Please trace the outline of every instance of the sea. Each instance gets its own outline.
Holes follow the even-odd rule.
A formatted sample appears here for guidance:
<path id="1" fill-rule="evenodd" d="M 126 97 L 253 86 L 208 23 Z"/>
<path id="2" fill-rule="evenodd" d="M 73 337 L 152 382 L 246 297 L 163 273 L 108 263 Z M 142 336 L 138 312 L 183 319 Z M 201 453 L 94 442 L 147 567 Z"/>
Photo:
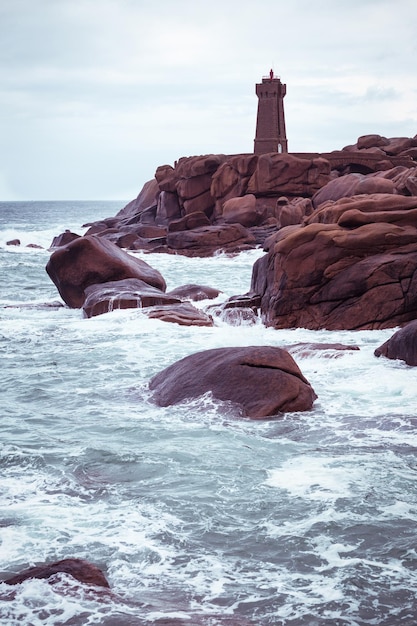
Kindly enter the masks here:
<path id="1" fill-rule="evenodd" d="M 153 624 L 292 626 L 415 626 L 417 619 L 417 370 L 402 362 L 374 357 L 374 352 L 396 329 L 365 331 L 312 331 L 301 328 L 276 330 L 263 326 L 261 319 L 229 322 L 217 315 L 214 327 L 187 327 L 147 318 L 141 309 L 115 310 L 87 320 L 81 310 L 66 308 L 45 270 L 53 237 L 68 229 L 84 235 L 86 223 L 115 215 L 125 202 L 0 202 L 0 348 L 1 352 L 0 581 L 36 564 L 80 557 L 100 567 L 109 581 L 110 591 L 86 586 L 63 574 L 54 584 L 34 578 L 13 587 L 0 582 L 0 624 L 4 626 L 72 625 L 139 626 Z M 184 356 L 215 347 L 263 345 L 285 347 L 301 344 L 340 343 L 360 350 L 295 350 L 292 355 L 318 396 L 312 410 L 255 421 L 244 417 L 238 406 L 214 399 L 210 394 L 169 407 L 155 406 L 147 385 L 152 376 Z M 194 282 L 222 290 L 214 304 L 249 290 L 253 263 L 265 253 L 259 249 L 231 255 L 197 258 L 160 254 L 134 253 L 162 273 L 170 289 Z M 213 302 L 203 301 L 196 304 L 203 309 Z M 6 245 L 17 237 L 21 245 Z"/>

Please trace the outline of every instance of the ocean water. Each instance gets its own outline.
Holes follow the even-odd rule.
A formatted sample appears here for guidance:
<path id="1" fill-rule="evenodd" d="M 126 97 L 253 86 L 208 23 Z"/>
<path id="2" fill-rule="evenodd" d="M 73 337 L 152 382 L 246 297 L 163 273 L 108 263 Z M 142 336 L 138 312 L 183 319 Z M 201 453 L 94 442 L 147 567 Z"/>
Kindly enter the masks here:
<path id="1" fill-rule="evenodd" d="M 215 328 L 183 327 L 148 318 L 139 310 L 115 311 L 87 320 L 80 311 L 60 306 L 59 294 L 45 271 L 51 239 L 67 227 L 83 235 L 83 223 L 116 214 L 124 203 L 0 203 L 0 338 L 1 362 L 0 581 L 34 564 L 72 557 L 87 559 L 101 568 L 110 582 L 111 593 L 86 587 L 64 576 L 53 586 L 42 580 L 29 580 L 13 588 L 0 582 L 0 623 L 9 626 L 191 624 L 243 624 L 299 626 L 332 625 L 415 625 L 417 618 L 417 436 L 417 370 L 401 362 L 375 358 L 372 352 L 396 330 L 344 332 L 266 329 L 263 324 L 232 326 L 217 318 Z M 243 419 L 237 407 L 206 396 L 164 409 L 153 405 L 147 385 L 152 376 L 176 360 L 203 349 L 226 346 L 261 345 L 289 346 L 301 342 L 343 343 L 361 348 L 357 351 L 294 352 L 294 358 L 318 395 L 313 410 L 260 421 Z M 192 281 L 222 289 L 218 301 L 249 290 L 252 264 L 263 252 L 257 250 L 230 257 L 191 259 L 178 256 L 137 254 L 163 273 L 169 289 Z M 7 240 L 19 237 L 22 246 L 6 246 Z"/>

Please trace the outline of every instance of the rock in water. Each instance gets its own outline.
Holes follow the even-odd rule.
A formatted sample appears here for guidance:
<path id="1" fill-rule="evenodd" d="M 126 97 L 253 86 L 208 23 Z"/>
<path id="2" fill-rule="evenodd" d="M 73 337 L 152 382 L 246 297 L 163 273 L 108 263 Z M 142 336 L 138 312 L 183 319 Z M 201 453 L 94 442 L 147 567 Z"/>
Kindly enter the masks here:
<path id="1" fill-rule="evenodd" d="M 187 284 L 178 287 L 174 289 L 167 293 L 167 295 L 179 298 L 180 300 L 184 300 L 199 301 L 207 299 L 214 299 L 221 293 L 220 290 L 208 286 L 196 284 Z"/>
<path id="2" fill-rule="evenodd" d="M 165 322 L 169 322 L 184 326 L 201 326 L 210 327 L 214 325 L 212 317 L 195 307 L 189 302 L 180 302 L 182 303 L 168 305 L 156 306 L 152 306 L 144 310 L 144 312 L 150 319 L 158 319 Z"/>
<path id="3" fill-rule="evenodd" d="M 85 289 L 85 300 L 83 306 L 84 313 L 88 318 L 110 312 L 117 309 L 140 308 L 151 307 L 155 305 L 159 305 L 181 303 L 180 299 L 169 295 L 159 289 L 153 287 L 141 280 L 132 278 L 119 281 L 112 281 L 95 285 L 91 285 Z"/>
<path id="4" fill-rule="evenodd" d="M 256 420 L 286 412 L 310 410 L 317 396 L 289 353 L 280 348 L 268 346 L 254 346 L 252 347 L 230 347 L 209 350 L 190 355 L 168 367 L 152 378 L 149 385 L 156 403 L 161 406 L 167 406 L 211 392 L 215 398 L 225 401 L 229 400 L 241 405 L 246 416 Z"/>
<path id="5" fill-rule="evenodd" d="M 384 356 L 387 358 L 395 360 L 402 360 L 411 366 L 417 366 L 417 320 L 414 320 L 393 334 L 394 335 L 378 348 L 374 351 L 375 357 Z"/>
<path id="6" fill-rule="evenodd" d="M 261 313 L 266 324 L 278 328 L 304 327 L 315 330 L 319 329 L 338 330 L 380 329 L 401 325 L 417 317 L 417 238 L 416 217 L 417 199 L 389 194 L 374 194 L 365 196 L 356 196 L 324 204 L 300 225 L 285 227 L 268 240 L 268 254 L 255 263 L 252 279 L 251 292 L 261 296 Z"/>
<path id="7" fill-rule="evenodd" d="M 68 574 L 83 584 L 91 585 L 109 588 L 109 584 L 101 570 L 96 566 L 82 559 L 70 558 L 49 564 L 44 564 L 30 568 L 4 581 L 6 584 L 13 585 L 19 584 L 28 579 L 34 578 L 43 579 L 48 579 L 53 576 L 60 573 Z"/>
<path id="8" fill-rule="evenodd" d="M 46 271 L 56 286 L 65 303 L 69 306 L 75 308 L 82 308 L 85 298 L 85 289 L 90 285 L 122 280 L 129 278 L 137 278 L 162 291 L 166 290 L 165 280 L 159 272 L 140 259 L 134 257 L 106 239 L 90 236 L 86 236 L 76 239 L 67 245 L 60 247 L 52 254 L 46 267 Z"/>

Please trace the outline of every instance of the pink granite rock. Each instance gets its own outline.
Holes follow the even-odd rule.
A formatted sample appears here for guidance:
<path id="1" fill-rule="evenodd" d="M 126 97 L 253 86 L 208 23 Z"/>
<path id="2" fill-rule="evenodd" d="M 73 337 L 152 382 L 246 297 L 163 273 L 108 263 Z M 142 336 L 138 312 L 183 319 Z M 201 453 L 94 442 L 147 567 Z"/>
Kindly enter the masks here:
<path id="1" fill-rule="evenodd" d="M 259 156 L 256 169 L 249 181 L 247 191 L 256 195 L 271 195 L 275 194 L 293 196 L 306 196 L 310 197 L 330 180 L 330 165 L 327 160 L 320 158 L 309 159 L 305 158 L 298 158 L 290 154 L 269 153 Z"/>
<path id="2" fill-rule="evenodd" d="M 158 289 L 165 292 L 166 284 L 161 274 L 142 260 L 127 253 L 106 239 L 93 236 L 87 236 L 78 238 L 69 244 L 58 248 L 51 256 L 46 267 L 46 271 L 56 286 L 65 303 L 71 307 L 77 308 L 83 305 L 85 298 L 85 290 L 88 286 L 128 278 L 137 278 Z"/>
<path id="3" fill-rule="evenodd" d="M 253 419 L 260 419 L 286 412 L 310 410 L 317 396 L 289 353 L 279 348 L 270 346 L 255 346 L 251 347 L 233 347 L 213 349 L 193 354 L 173 364 L 158 374 L 151 380 L 149 385 L 156 403 L 162 406 L 167 406 L 211 392 L 216 399 L 235 402 L 241 406 L 245 415 Z"/>
<path id="4" fill-rule="evenodd" d="M 19 584 L 31 578 L 46 579 L 50 579 L 49 582 L 54 582 L 57 574 L 62 573 L 68 574 L 83 584 L 109 588 L 109 584 L 101 570 L 96 566 L 83 559 L 69 558 L 57 562 L 35 566 L 23 571 L 20 573 L 5 580 L 4 582 L 9 585 L 14 585 Z"/>

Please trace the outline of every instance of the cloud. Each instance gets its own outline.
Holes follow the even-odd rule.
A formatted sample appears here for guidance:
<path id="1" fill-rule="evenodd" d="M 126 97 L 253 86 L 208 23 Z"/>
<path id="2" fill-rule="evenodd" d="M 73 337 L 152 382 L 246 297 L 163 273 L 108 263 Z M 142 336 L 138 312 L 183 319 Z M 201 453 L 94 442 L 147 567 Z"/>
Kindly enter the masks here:
<path id="1" fill-rule="evenodd" d="M 350 0 L 349 4 L 327 0 L 261 0 L 255 5 L 239 1 L 173 0 L 18 0 L 0 4 L 0 132 L 3 146 L 0 155 L 0 172 L 4 178 L 2 197 L 43 198 L 113 198 L 124 190 L 137 192 L 159 164 L 173 161 L 181 156 L 209 152 L 252 152 L 256 118 L 255 85 L 272 65 L 287 85 L 285 104 L 290 151 L 321 151 L 341 148 L 367 132 L 414 136 L 417 125 L 415 58 L 417 50 L 417 3 L 413 0 Z"/>

